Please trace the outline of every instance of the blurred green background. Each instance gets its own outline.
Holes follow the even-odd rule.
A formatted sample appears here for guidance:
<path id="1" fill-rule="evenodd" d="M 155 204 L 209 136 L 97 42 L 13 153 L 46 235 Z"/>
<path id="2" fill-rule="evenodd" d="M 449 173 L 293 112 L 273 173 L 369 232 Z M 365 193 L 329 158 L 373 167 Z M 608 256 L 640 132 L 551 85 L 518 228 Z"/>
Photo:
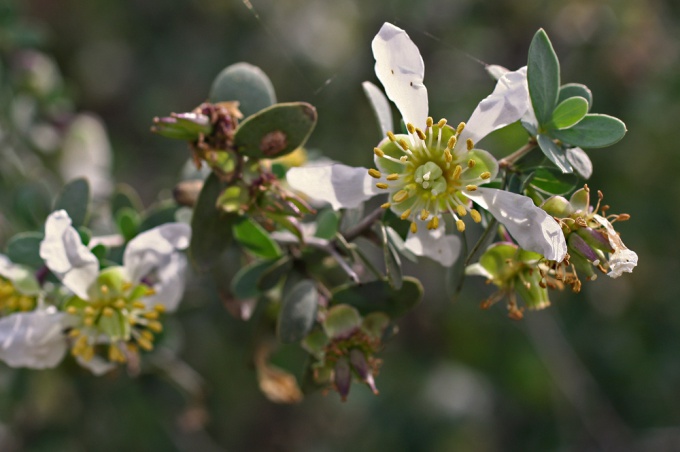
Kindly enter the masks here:
<path id="1" fill-rule="evenodd" d="M 401 330 L 384 351 L 377 398 L 365 387 L 354 385 L 348 403 L 340 403 L 337 394 L 312 394 L 296 406 L 273 405 L 259 392 L 252 360 L 252 325 L 233 319 L 199 275 L 193 278 L 182 309 L 171 321 L 169 338 L 182 360 L 156 353 L 141 376 L 132 378 L 121 372 L 97 378 L 71 364 L 43 373 L 0 368 L 0 450 L 55 451 L 196 451 L 241 450 L 310 451 L 680 450 L 680 259 L 680 211 L 673 211 L 680 200 L 678 144 L 680 140 L 680 4 L 676 1 L 541 0 L 480 2 L 469 0 L 378 1 L 226 0 L 23 0 L 2 5 L 0 43 L 9 62 L 17 41 L 53 56 L 64 77 L 65 91 L 77 110 L 92 111 L 104 121 L 114 150 L 114 178 L 138 188 L 146 205 L 168 194 L 189 154 L 185 146 L 149 133 L 152 117 L 190 110 L 206 99 L 212 78 L 226 65 L 243 60 L 259 66 L 271 77 L 280 101 L 306 100 L 317 107 L 320 121 L 308 145 L 311 150 L 351 165 L 369 166 L 379 134 L 359 83 L 374 79 L 370 41 L 385 20 L 404 28 L 423 52 L 432 115 L 456 123 L 465 119 L 494 86 L 480 61 L 515 69 L 525 64 L 530 39 L 540 26 L 546 29 L 561 60 L 563 81 L 588 84 L 594 94 L 594 111 L 623 118 L 630 130 L 624 140 L 611 148 L 589 151 L 595 170 L 589 187 L 603 190 L 612 212 L 631 214 L 632 220 L 617 226 L 626 245 L 638 253 L 640 264 L 632 275 L 586 283 L 580 295 L 555 294 L 552 308 L 517 322 L 508 319 L 502 306 L 483 312 L 477 304 L 491 292 L 480 280 L 470 280 L 455 302 L 444 296 L 444 274 L 436 264 L 426 262 L 406 268 L 425 282 L 426 301 L 400 323 Z M 519 127 L 494 134 L 481 144 L 500 156 L 517 148 L 527 139 Z M 296 352 L 283 350 L 284 360 L 300 361 Z"/>

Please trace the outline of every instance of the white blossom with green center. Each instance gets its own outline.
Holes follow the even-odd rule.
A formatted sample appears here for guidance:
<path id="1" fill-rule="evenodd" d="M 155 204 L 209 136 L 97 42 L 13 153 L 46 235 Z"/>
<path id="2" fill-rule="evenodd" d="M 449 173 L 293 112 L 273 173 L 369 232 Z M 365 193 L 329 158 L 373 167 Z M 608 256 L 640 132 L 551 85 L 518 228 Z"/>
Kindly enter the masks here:
<path id="1" fill-rule="evenodd" d="M 40 254 L 48 267 L 74 295 L 66 302 L 65 311 L 69 315 L 72 328 L 69 333 L 72 344 L 71 350 L 81 364 L 98 374 L 110 370 L 115 362 L 124 362 L 140 348 L 147 350 L 153 349 L 154 334 L 163 330 L 159 318 L 161 312 L 174 310 L 181 299 L 184 288 L 184 275 L 187 264 L 185 256 L 178 251 L 188 247 L 191 231 L 188 225 L 177 223 L 169 223 L 142 233 L 128 243 L 123 258 L 123 266 L 110 267 L 100 271 L 98 260 L 86 246 L 81 243 L 77 232 L 71 225 L 71 220 L 66 212 L 62 210 L 52 213 L 48 218 L 45 228 L 45 238 L 41 244 Z"/>

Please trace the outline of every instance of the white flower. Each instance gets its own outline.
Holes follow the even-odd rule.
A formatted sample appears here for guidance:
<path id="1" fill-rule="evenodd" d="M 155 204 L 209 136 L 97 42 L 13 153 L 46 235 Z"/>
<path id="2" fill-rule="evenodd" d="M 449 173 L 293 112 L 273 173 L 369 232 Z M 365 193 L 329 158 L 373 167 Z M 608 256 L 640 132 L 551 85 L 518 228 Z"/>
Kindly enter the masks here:
<path id="1" fill-rule="evenodd" d="M 376 61 L 375 70 L 388 96 L 397 106 L 408 129 L 408 135 L 387 133 L 388 137 L 374 149 L 377 170 L 372 169 L 362 175 L 363 168 L 342 167 L 343 177 L 331 178 L 323 175 L 338 171 L 324 167 L 293 168 L 288 173 L 293 187 L 314 198 L 331 202 L 334 208 L 344 207 L 343 198 L 348 197 L 355 206 L 374 195 L 374 191 L 366 189 L 369 176 L 380 180 L 374 186 L 389 193 L 389 202 L 384 204 L 402 218 L 411 222 L 411 230 L 406 246 L 416 254 L 428 256 L 444 263 L 452 262 L 448 253 L 441 253 L 442 240 L 410 239 L 422 229 L 437 231 L 441 214 L 451 213 L 460 232 L 466 226 L 461 218 L 469 213 L 475 222 L 480 222 L 481 216 L 470 204 L 471 199 L 487 210 L 510 231 L 521 247 L 543 254 L 547 259 L 561 261 L 566 253 L 566 244 L 558 224 L 527 198 L 500 190 L 478 187 L 494 178 L 498 171 L 498 163 L 488 152 L 475 148 L 474 143 L 493 131 L 519 120 L 529 108 L 526 80 L 520 72 L 508 72 L 501 77 L 492 93 L 478 105 L 467 124 L 462 123 L 454 129 L 443 120 L 436 123 L 427 115 L 428 105 L 427 91 L 423 83 L 424 65 L 418 49 L 403 30 L 386 22 L 373 40 L 372 47 Z M 375 108 L 382 124 L 386 123 L 387 114 L 381 101 Z M 371 100 L 378 97 L 374 89 L 369 89 Z"/>
<path id="2" fill-rule="evenodd" d="M 623 243 L 619 235 L 615 230 L 611 223 L 605 218 L 595 213 L 592 218 L 605 228 L 610 245 L 614 251 L 611 254 L 608 262 L 610 271 L 607 275 L 613 278 L 617 278 L 625 272 L 632 273 L 633 269 L 637 266 L 638 258 L 637 254 L 633 251 L 627 248 Z"/>
<path id="3" fill-rule="evenodd" d="M 40 248 L 40 254 L 48 267 L 76 297 L 67 302 L 66 312 L 74 319 L 75 327 L 69 334 L 75 340 L 71 351 L 78 357 L 80 362 L 92 364 L 93 369 L 100 360 L 95 359 L 96 347 L 109 343 L 108 356 L 109 361 L 125 361 L 128 353 L 137 346 L 147 349 L 152 349 L 153 334 L 162 331 L 162 326 L 158 319 L 161 312 L 175 310 L 182 297 L 185 283 L 186 257 L 178 251 L 188 248 L 191 231 L 188 225 L 177 223 L 165 224 L 140 234 L 128 243 L 124 254 L 122 267 L 109 267 L 100 271 L 98 260 L 87 247 L 81 243 L 77 232 L 71 225 L 71 219 L 65 211 L 61 210 L 52 213 L 46 221 L 45 236 Z"/>

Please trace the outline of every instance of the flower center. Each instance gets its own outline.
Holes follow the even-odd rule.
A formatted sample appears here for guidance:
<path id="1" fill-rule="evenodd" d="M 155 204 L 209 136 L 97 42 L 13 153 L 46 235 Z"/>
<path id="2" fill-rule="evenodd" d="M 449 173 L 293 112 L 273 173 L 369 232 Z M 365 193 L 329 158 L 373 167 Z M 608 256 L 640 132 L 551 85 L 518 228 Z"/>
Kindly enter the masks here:
<path id="1" fill-rule="evenodd" d="M 159 319 L 164 309 L 164 305 L 149 306 L 140 299 L 154 294 L 153 289 L 145 284 L 134 285 L 130 283 L 124 283 L 119 289 L 106 284 L 99 286 L 95 296 L 90 301 L 75 297 L 68 302 L 66 312 L 78 319 L 78 326 L 70 331 L 69 336 L 74 339 L 71 351 L 73 355 L 89 361 L 97 354 L 104 352 L 110 362 L 126 362 L 130 356 L 138 354 L 138 349 L 153 350 L 154 334 L 159 333 L 164 329 Z"/>
<path id="2" fill-rule="evenodd" d="M 32 311 L 36 305 L 36 297 L 23 294 L 17 290 L 15 286 L 10 281 L 0 277 L 0 314 L 7 315 L 19 311 L 27 312 L 28 311 Z"/>
<path id="3" fill-rule="evenodd" d="M 469 213 L 475 222 L 481 221 L 480 213 L 470 207 L 470 202 L 464 193 L 476 190 L 478 185 L 488 182 L 496 168 L 495 162 L 489 154 L 475 148 L 471 139 L 459 144 L 459 136 L 466 126 L 463 122 L 455 129 L 447 125 L 445 118 L 435 124 L 431 118 L 427 118 L 425 132 L 407 123 L 408 135 L 398 135 L 388 132 L 388 140 L 384 140 L 379 147 L 374 149 L 378 169 L 370 169 L 368 174 L 377 179 L 386 179 L 377 183 L 377 187 L 388 191 L 391 199 L 382 207 L 390 208 L 403 219 L 411 221 L 411 231 L 415 233 L 418 228 L 417 221 L 426 222 L 428 229 L 438 229 L 440 214 L 447 212 L 453 216 L 459 231 L 465 230 L 465 223 L 460 219 Z"/>

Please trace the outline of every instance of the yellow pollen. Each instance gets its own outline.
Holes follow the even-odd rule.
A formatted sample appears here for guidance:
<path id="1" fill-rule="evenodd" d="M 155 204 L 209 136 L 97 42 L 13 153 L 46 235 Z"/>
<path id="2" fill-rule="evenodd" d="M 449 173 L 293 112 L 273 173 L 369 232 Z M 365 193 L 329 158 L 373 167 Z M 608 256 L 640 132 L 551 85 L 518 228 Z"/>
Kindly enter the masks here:
<path id="1" fill-rule="evenodd" d="M 163 328 L 162 324 L 158 321 L 152 321 L 148 322 L 147 327 L 148 328 L 154 332 L 159 333 L 163 330 Z"/>
<path id="2" fill-rule="evenodd" d="M 389 175 L 385 178 L 389 181 L 394 181 L 398 179 L 399 178 L 399 174 L 395 173 L 393 173 Z"/>
<path id="3" fill-rule="evenodd" d="M 377 147 L 373 149 L 375 155 L 379 157 L 384 157 L 384 151 L 383 151 Z"/>
<path id="4" fill-rule="evenodd" d="M 447 147 L 447 148 L 452 149 L 455 147 L 457 141 L 457 137 L 455 136 L 450 136 L 452 137 L 448 140 Z"/>
<path id="5" fill-rule="evenodd" d="M 67 313 L 73 315 L 75 315 L 77 312 L 78 311 L 76 307 L 74 306 L 69 306 L 66 310 Z"/>
<path id="6" fill-rule="evenodd" d="M 88 339 L 87 336 L 80 336 L 76 341 L 73 347 L 75 351 L 76 350 L 79 350 L 85 347 L 87 347 L 88 343 Z"/>
<path id="7" fill-rule="evenodd" d="M 88 326 L 92 326 L 94 323 L 94 318 L 92 317 L 85 317 L 83 321 L 84 325 Z"/>
<path id="8" fill-rule="evenodd" d="M 408 158 L 408 157 L 404 155 L 405 156 L 400 157 L 399 161 L 400 160 L 402 162 L 407 162 Z"/>
<path id="9" fill-rule="evenodd" d="M 130 290 L 133 286 L 134 285 L 130 282 L 125 282 L 122 286 L 122 290 L 125 291 L 126 291 Z"/>
<path id="10" fill-rule="evenodd" d="M 459 205 L 456 206 L 456 209 L 459 216 L 464 216 L 468 213 L 467 212 L 464 206 L 459 204 Z"/>
<path id="11" fill-rule="evenodd" d="M 368 174 L 372 177 L 378 179 L 380 179 L 382 176 L 381 172 L 375 169 L 372 168 L 368 170 Z"/>
<path id="12" fill-rule="evenodd" d="M 139 346 L 143 349 L 147 351 L 149 351 L 153 349 L 153 344 L 149 341 L 146 339 L 142 337 L 138 337 L 136 340 Z"/>
<path id="13" fill-rule="evenodd" d="M 427 227 L 429 230 L 433 230 L 438 228 L 439 224 L 439 218 L 436 216 L 434 216 L 427 225 Z"/>
<path id="14" fill-rule="evenodd" d="M 377 188 L 382 189 L 387 189 L 388 187 L 389 186 L 385 183 L 377 183 L 376 186 Z"/>
<path id="15" fill-rule="evenodd" d="M 430 214 L 426 209 L 422 209 L 420 216 L 421 220 L 425 221 L 429 216 Z"/>
<path id="16" fill-rule="evenodd" d="M 116 345 L 110 345 L 108 355 L 109 361 L 122 363 L 126 362 L 126 357 Z"/>
<path id="17" fill-rule="evenodd" d="M 161 304 L 157 304 L 153 307 L 157 312 L 162 313 L 163 313 L 167 310 L 166 309 L 165 305 Z"/>
<path id="18" fill-rule="evenodd" d="M 387 202 L 383 204 L 382 203 L 381 208 L 386 209 L 390 208 L 391 207 L 391 203 Z"/>
<path id="19" fill-rule="evenodd" d="M 95 312 L 94 308 L 90 306 L 86 306 L 84 309 L 85 316 L 86 315 L 93 315 Z"/>
<path id="20" fill-rule="evenodd" d="M 460 232 L 464 232 L 465 230 L 465 223 L 460 219 L 456 221 L 456 226 L 458 231 Z"/>
<path id="21" fill-rule="evenodd" d="M 462 172 L 462 167 L 459 165 L 457 165 L 453 173 L 453 179 L 458 179 L 460 176 Z"/>
<path id="22" fill-rule="evenodd" d="M 412 222 L 410 226 L 410 230 L 413 234 L 417 233 L 417 224 L 414 222 Z"/>
<path id="23" fill-rule="evenodd" d="M 82 359 L 86 361 L 87 362 L 91 361 L 94 356 L 94 349 L 92 346 L 88 346 L 82 351 L 81 355 Z"/>
<path id="24" fill-rule="evenodd" d="M 139 301 L 134 301 L 133 303 L 133 307 L 137 309 L 144 309 L 146 306 L 143 302 Z"/>
<path id="25" fill-rule="evenodd" d="M 472 168 L 476 165 L 476 161 L 474 159 L 470 159 L 467 164 L 468 168 Z"/>
<path id="26" fill-rule="evenodd" d="M 131 342 L 129 342 L 125 344 L 125 346 L 129 352 L 135 355 L 137 355 L 139 352 L 137 345 Z"/>
<path id="27" fill-rule="evenodd" d="M 479 223 L 481 222 L 481 216 L 479 212 L 475 209 L 471 209 L 470 212 L 472 218 L 474 222 Z"/>
<path id="28" fill-rule="evenodd" d="M 468 184 L 470 185 L 466 185 L 466 190 L 471 191 L 475 191 L 477 190 L 477 186 L 476 185 Z"/>
<path id="29" fill-rule="evenodd" d="M 144 330 L 140 332 L 140 333 L 143 338 L 151 342 L 155 341 L 154 340 L 154 336 L 153 333 L 147 330 Z"/>
<path id="30" fill-rule="evenodd" d="M 30 297 L 24 296 L 22 296 L 19 300 L 19 305 L 21 310 L 24 311 L 28 311 L 32 309 L 33 307 L 33 301 Z"/>
<path id="31" fill-rule="evenodd" d="M 403 139 L 400 139 L 398 143 L 402 148 L 404 150 L 408 150 L 409 148 L 409 146 L 407 142 L 402 138 Z"/>
<path id="32" fill-rule="evenodd" d="M 440 128 L 444 127 L 446 125 L 447 121 L 447 120 L 443 118 L 438 121 L 437 126 Z"/>
<path id="33" fill-rule="evenodd" d="M 394 194 L 393 199 L 396 202 L 401 202 L 408 198 L 408 193 L 407 191 L 402 189 L 403 190 L 401 190 Z"/>
<path id="34" fill-rule="evenodd" d="M 433 119 L 432 117 L 428 117 L 426 120 L 426 125 L 428 128 L 433 126 Z"/>
<path id="35" fill-rule="evenodd" d="M 462 122 L 457 126 L 456 130 L 456 134 L 459 135 L 461 134 L 465 127 L 465 123 L 463 122 Z"/>
<path id="36" fill-rule="evenodd" d="M 408 209 L 402 213 L 400 217 L 402 220 L 406 220 L 410 215 L 411 213 L 411 209 Z"/>
<path id="37" fill-rule="evenodd" d="M 444 156 L 447 163 L 451 163 L 453 158 L 453 156 L 448 148 L 444 150 Z"/>
<path id="38" fill-rule="evenodd" d="M 100 288 L 101 293 L 105 296 L 108 295 L 109 291 L 109 287 L 105 285 L 102 285 Z"/>
<path id="39" fill-rule="evenodd" d="M 412 123 L 407 123 L 406 126 L 407 129 L 410 134 L 413 134 L 415 132 L 415 128 Z"/>
<path id="40" fill-rule="evenodd" d="M 155 320 L 159 318 L 160 314 L 159 312 L 155 311 L 148 311 L 143 314 L 143 318 L 144 317 L 151 320 Z"/>
<path id="41" fill-rule="evenodd" d="M 152 287 L 147 287 L 144 295 L 147 296 L 151 296 L 156 294 L 156 290 Z"/>
<path id="42" fill-rule="evenodd" d="M 79 336 L 80 334 L 80 330 L 74 328 L 68 333 L 69 337 L 75 338 Z"/>
<path id="43" fill-rule="evenodd" d="M 416 128 L 416 133 L 421 140 L 425 140 L 426 138 L 426 136 L 422 130 L 418 128 Z"/>
<path id="44" fill-rule="evenodd" d="M 125 300 L 120 298 L 113 303 L 113 306 L 118 309 L 122 309 L 125 308 L 126 304 Z"/>
<path id="45" fill-rule="evenodd" d="M 106 317 L 112 317 L 115 313 L 115 311 L 110 307 L 105 307 L 102 312 L 102 315 Z"/>
<path id="46" fill-rule="evenodd" d="M 488 172 L 484 172 L 479 176 L 484 180 L 486 180 L 490 178 L 491 177 L 491 173 L 487 171 Z"/>
<path id="47" fill-rule="evenodd" d="M 470 138 L 469 137 L 466 141 L 467 150 L 469 151 L 473 149 L 474 148 L 474 144 L 472 139 Z"/>
<path id="48" fill-rule="evenodd" d="M 396 140 L 396 138 L 393 132 L 389 131 L 387 133 L 387 137 L 391 140 L 389 141 L 395 142 Z"/>

